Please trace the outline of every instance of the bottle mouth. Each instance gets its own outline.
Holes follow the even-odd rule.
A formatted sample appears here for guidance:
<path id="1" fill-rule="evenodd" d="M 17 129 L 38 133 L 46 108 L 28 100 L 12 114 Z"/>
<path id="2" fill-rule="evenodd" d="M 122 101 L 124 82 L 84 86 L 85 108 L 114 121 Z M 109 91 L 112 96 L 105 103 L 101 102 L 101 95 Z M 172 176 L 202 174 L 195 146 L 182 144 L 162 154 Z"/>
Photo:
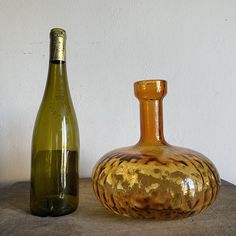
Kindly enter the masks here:
<path id="1" fill-rule="evenodd" d="M 138 81 L 134 83 L 134 88 L 135 96 L 139 99 L 154 100 L 158 100 L 162 98 L 166 95 L 167 91 L 167 81 L 165 80 L 141 80 L 143 81 Z"/>
<path id="2" fill-rule="evenodd" d="M 53 28 L 52 30 L 51 28 L 50 34 L 50 38 L 59 37 L 66 39 L 66 31 L 64 29 L 60 28 Z"/>

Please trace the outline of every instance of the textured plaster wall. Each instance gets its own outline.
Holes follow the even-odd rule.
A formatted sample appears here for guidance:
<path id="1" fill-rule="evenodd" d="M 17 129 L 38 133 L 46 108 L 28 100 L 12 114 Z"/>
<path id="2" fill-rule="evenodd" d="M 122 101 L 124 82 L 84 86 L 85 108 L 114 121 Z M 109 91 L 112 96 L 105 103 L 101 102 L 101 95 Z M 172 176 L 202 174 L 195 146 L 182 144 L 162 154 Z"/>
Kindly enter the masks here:
<path id="1" fill-rule="evenodd" d="M 52 27 L 62 27 L 67 30 L 68 38 L 67 56 L 69 84 L 80 127 L 81 147 L 80 176 L 90 176 L 92 167 L 101 155 L 114 148 L 133 144 L 139 139 L 139 120 L 138 103 L 133 94 L 133 82 L 141 79 L 160 78 L 168 80 L 168 94 L 164 102 L 164 118 L 165 136 L 169 143 L 194 149 L 205 154 L 214 162 L 223 178 L 236 184 L 236 92 L 236 1 L 231 0 L 178 0 L 119 0 L 66 0 L 37 1 L 25 0 L 0 0 L 0 83 L 0 183 L 7 183 L 20 180 L 28 180 L 30 176 L 30 152 L 32 131 L 37 111 L 40 104 L 47 78 L 49 31 Z"/>

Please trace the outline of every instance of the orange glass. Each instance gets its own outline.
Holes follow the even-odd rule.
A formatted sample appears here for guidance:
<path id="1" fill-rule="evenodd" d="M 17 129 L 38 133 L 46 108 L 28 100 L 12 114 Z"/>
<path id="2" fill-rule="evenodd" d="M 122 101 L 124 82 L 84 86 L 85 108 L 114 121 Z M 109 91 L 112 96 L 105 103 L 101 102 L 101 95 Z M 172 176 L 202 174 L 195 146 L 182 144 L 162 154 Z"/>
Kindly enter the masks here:
<path id="1" fill-rule="evenodd" d="M 139 81 L 134 84 L 135 96 L 139 99 L 140 107 L 141 138 L 137 144 L 133 146 L 113 150 L 102 157 L 95 166 L 92 175 L 94 191 L 99 201 L 108 209 L 119 215 L 128 216 L 138 218 L 155 218 L 161 220 L 184 218 L 198 213 L 205 209 L 214 202 L 219 191 L 220 181 L 219 175 L 213 163 L 203 155 L 195 151 L 189 149 L 173 146 L 167 143 L 164 138 L 163 129 L 162 101 L 167 92 L 167 82 L 163 80 L 148 80 L 144 81 Z"/>

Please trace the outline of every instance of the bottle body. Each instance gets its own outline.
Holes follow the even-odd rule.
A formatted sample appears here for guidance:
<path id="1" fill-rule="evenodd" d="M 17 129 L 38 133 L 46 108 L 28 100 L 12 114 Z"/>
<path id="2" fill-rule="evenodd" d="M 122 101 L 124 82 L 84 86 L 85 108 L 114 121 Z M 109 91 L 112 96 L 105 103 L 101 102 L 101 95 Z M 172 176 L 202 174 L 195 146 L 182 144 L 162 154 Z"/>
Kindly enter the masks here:
<path id="1" fill-rule="evenodd" d="M 33 133 L 32 144 L 31 169 L 31 183 L 30 206 L 32 214 L 42 216 L 58 216 L 67 214 L 74 211 L 77 207 L 78 203 L 78 182 L 79 176 L 78 171 L 79 149 L 79 136 L 77 120 L 70 95 L 67 79 L 65 56 L 60 50 L 65 48 L 65 35 L 61 36 L 59 45 L 55 46 L 58 42 L 58 32 L 61 33 L 60 29 L 55 29 L 56 35 L 51 36 L 51 53 L 47 83 L 43 98 L 36 120 Z M 56 58 L 51 58 L 56 55 Z"/>

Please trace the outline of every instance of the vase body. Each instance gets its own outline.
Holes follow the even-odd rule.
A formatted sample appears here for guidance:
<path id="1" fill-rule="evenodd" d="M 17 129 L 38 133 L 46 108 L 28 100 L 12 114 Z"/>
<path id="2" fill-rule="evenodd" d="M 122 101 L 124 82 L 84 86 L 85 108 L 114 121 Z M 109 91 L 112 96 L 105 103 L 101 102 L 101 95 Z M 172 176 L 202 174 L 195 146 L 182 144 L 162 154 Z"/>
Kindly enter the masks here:
<path id="1" fill-rule="evenodd" d="M 101 203 L 108 209 L 119 215 L 128 216 L 136 218 L 153 218 L 161 220 L 176 219 L 187 217 L 198 213 L 205 209 L 214 202 L 219 191 L 220 181 L 219 175 L 213 163 L 203 155 L 195 151 L 185 148 L 177 147 L 169 144 L 165 141 L 163 133 L 162 110 L 162 100 L 167 91 L 167 85 L 166 81 L 160 80 L 149 80 L 145 81 L 140 81 L 135 83 L 135 94 L 140 102 L 140 111 L 141 137 L 138 143 L 133 146 L 117 149 L 110 152 L 103 156 L 94 167 L 92 176 L 93 180 L 93 186 L 95 194 Z"/>

